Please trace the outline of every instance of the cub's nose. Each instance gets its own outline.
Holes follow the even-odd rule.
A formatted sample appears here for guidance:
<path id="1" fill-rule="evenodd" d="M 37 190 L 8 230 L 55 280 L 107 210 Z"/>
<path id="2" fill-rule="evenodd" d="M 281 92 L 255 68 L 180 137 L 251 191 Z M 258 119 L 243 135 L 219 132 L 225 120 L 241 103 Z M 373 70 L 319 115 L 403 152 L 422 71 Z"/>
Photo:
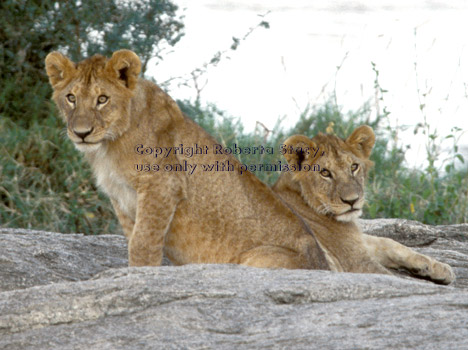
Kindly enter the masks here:
<path id="1" fill-rule="evenodd" d="M 92 127 L 91 129 L 85 130 L 75 129 L 73 130 L 74 134 L 81 138 L 84 141 L 86 137 L 92 133 L 93 129 Z"/>
<path id="2" fill-rule="evenodd" d="M 348 198 L 341 198 L 343 197 L 339 198 L 345 203 L 350 205 L 352 208 L 355 203 L 356 203 L 359 198 L 360 197 Z"/>

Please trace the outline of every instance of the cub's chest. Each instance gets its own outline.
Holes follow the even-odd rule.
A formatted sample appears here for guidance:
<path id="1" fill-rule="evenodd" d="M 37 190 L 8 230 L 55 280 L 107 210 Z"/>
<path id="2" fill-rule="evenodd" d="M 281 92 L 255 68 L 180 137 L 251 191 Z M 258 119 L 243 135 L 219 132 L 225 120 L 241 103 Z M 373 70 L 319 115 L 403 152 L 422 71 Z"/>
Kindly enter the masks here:
<path id="1" fill-rule="evenodd" d="M 135 220 L 136 212 L 137 194 L 134 188 L 128 182 L 119 166 L 118 160 L 113 159 L 106 151 L 98 151 L 91 163 L 96 178 L 97 184 L 113 201 L 117 202 L 121 210 L 131 218 Z"/>

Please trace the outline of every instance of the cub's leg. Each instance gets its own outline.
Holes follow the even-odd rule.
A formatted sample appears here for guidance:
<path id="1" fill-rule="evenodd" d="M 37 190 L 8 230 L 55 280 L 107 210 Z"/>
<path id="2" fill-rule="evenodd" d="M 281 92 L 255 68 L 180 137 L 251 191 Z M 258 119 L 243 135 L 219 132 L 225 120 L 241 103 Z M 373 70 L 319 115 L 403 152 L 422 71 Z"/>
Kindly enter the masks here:
<path id="1" fill-rule="evenodd" d="M 351 268 L 346 270 L 346 272 L 363 273 L 369 273 L 382 274 L 393 275 L 390 271 L 379 262 L 374 259 L 367 257 L 361 257 L 361 258 L 356 265 L 357 266 L 352 266 Z"/>
<path id="2" fill-rule="evenodd" d="M 299 253 L 293 250 L 276 246 L 260 246 L 248 250 L 242 253 L 239 258 L 238 263 L 244 265 L 262 268 L 276 268 L 299 269 L 304 269 L 308 268 L 308 264 L 305 258 L 301 257 Z"/>
<path id="3" fill-rule="evenodd" d="M 163 250 L 165 237 L 169 229 L 179 201 L 178 197 L 170 193 L 170 189 L 166 189 L 166 192 L 162 191 L 154 191 L 148 188 L 147 190 L 137 194 L 137 215 L 132 232 L 128 238 L 128 257 L 130 266 L 157 266 L 161 265 L 163 256 Z"/>
<path id="4" fill-rule="evenodd" d="M 132 233 L 135 222 L 128 216 L 123 212 L 120 206 L 117 201 L 111 199 L 111 203 L 117 216 L 117 217 L 125 235 L 128 241 Z"/>
<path id="5" fill-rule="evenodd" d="M 418 253 L 407 247 L 391 239 L 363 234 L 363 239 L 367 247 L 370 254 L 385 267 L 394 269 L 403 268 L 415 275 L 432 280 L 437 283 L 449 284 L 455 280 L 455 275 L 451 267 L 432 258 Z"/>

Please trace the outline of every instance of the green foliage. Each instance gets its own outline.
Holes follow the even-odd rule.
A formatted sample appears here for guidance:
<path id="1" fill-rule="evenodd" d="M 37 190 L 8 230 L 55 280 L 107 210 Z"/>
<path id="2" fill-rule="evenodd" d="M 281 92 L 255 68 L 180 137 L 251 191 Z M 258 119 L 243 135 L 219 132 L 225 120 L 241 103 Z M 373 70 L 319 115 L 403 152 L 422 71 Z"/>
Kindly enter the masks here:
<path id="1" fill-rule="evenodd" d="M 96 189 L 91 171 L 88 165 L 63 132 L 63 123 L 52 116 L 39 123 L 34 123 L 27 130 L 8 118 L 0 118 L 0 160 L 0 220 L 2 226 L 41 229 L 66 233 L 79 232 L 90 234 L 118 232 L 120 230 L 107 198 Z"/>
<path id="2" fill-rule="evenodd" d="M 419 87 L 417 91 L 420 98 L 419 106 L 423 121 L 415 127 L 414 135 L 421 130 L 426 139 L 426 161 L 427 165 L 425 169 L 417 169 L 414 165 L 406 166 L 405 161 L 405 151 L 410 148 L 409 143 L 401 147 L 398 135 L 401 128 L 395 128 L 385 127 L 385 135 L 377 135 L 384 143 L 375 147 L 372 157 L 376 164 L 375 169 L 371 174 L 367 193 L 368 203 L 366 214 L 369 218 L 384 217 L 393 217 L 417 220 L 429 224 L 437 224 L 462 223 L 468 220 L 468 193 L 466 189 L 468 184 L 468 167 L 461 168 L 456 166 L 464 163 L 463 157 L 458 151 L 458 144 L 463 132 L 460 128 L 454 127 L 450 135 L 441 138 L 428 122 L 424 104 L 421 99 L 427 98 L 427 93 L 421 94 Z M 379 71 L 373 62 L 372 67 L 376 75 L 375 82 L 375 89 L 379 96 L 378 101 L 384 105 L 384 95 L 387 91 L 380 86 L 379 79 Z M 448 138 L 454 141 L 451 152 L 442 160 L 442 146 Z M 389 110 L 384 106 L 382 113 L 384 120 L 390 114 Z M 417 66 L 415 72 L 417 77 Z"/>

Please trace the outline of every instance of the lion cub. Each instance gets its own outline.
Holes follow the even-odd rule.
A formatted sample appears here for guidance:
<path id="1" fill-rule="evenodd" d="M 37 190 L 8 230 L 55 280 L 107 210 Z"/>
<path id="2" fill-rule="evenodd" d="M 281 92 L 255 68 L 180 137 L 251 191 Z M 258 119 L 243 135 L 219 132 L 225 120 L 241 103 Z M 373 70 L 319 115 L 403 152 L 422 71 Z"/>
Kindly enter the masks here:
<path id="1" fill-rule="evenodd" d="M 231 154 L 215 155 L 213 149 L 217 142 L 199 126 L 183 114 L 175 102 L 155 84 L 139 77 L 141 66 L 140 60 L 134 52 L 127 50 L 115 51 L 110 59 L 97 55 L 76 64 L 58 52 L 49 53 L 45 61 L 47 73 L 54 91 L 53 98 L 67 125 L 67 135 L 90 163 L 99 186 L 109 197 L 127 238 L 130 265 L 161 265 L 163 251 L 174 264 L 201 263 L 236 263 L 259 267 L 329 269 L 325 256 L 312 233 L 299 217 L 268 187 L 251 173 L 238 171 L 240 163 Z M 232 171 L 204 171 L 201 166 L 217 163 L 232 163 Z"/>
<path id="2" fill-rule="evenodd" d="M 374 131 L 368 126 L 360 126 L 346 140 L 330 135 L 320 134 L 311 139 L 301 135 L 292 136 L 284 142 L 290 151 L 285 154 L 288 164 L 296 167 L 297 171 L 283 173 L 273 187 L 274 191 L 282 197 L 306 222 L 315 234 L 326 255 L 328 262 L 334 271 L 389 274 L 388 268 L 396 269 L 403 268 L 417 276 L 439 283 L 448 284 L 455 280 L 455 276 L 450 266 L 418 253 L 390 239 L 371 236 L 362 233 L 356 219 L 361 215 L 364 202 L 364 184 L 368 169 L 373 164 L 369 159 L 375 140 Z M 320 171 L 308 171 L 313 164 L 320 165 Z"/>

